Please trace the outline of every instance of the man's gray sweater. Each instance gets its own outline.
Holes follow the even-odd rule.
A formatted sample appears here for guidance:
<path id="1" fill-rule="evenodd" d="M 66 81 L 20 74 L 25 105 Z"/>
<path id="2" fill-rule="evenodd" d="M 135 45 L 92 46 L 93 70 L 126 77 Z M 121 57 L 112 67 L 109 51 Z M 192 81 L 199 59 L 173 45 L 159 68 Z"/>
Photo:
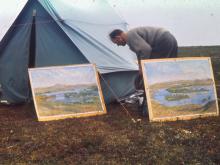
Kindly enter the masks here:
<path id="1" fill-rule="evenodd" d="M 150 58 L 150 57 L 153 47 L 157 45 L 163 38 L 164 34 L 169 33 L 168 31 L 162 28 L 148 27 L 138 27 L 140 28 L 135 28 L 127 32 L 127 44 L 132 51 L 134 51 L 139 59 L 145 59 Z"/>

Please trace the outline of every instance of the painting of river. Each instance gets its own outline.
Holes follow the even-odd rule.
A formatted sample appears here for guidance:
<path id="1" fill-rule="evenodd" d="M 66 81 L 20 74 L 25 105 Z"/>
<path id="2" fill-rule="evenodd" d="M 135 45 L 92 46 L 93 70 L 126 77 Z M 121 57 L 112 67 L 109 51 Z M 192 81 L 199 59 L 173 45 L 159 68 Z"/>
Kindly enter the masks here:
<path id="1" fill-rule="evenodd" d="M 106 113 L 104 102 L 102 94 L 95 67 L 90 64 L 86 65 L 79 65 L 71 66 L 53 67 L 41 68 L 29 69 L 29 73 L 31 82 L 32 91 L 34 98 L 35 104 L 35 108 L 37 112 L 38 118 L 40 121 L 47 120 L 59 119 L 71 117 L 76 117 L 97 115 Z"/>
<path id="2" fill-rule="evenodd" d="M 142 63 L 146 93 L 147 93 L 148 107 L 150 120 L 172 120 L 175 118 L 180 118 L 182 119 L 192 117 L 192 118 L 199 117 L 207 115 L 218 115 L 218 109 L 217 98 L 214 80 L 212 71 L 211 66 L 210 59 L 201 57 L 202 58 L 188 58 L 160 60 L 147 60 Z"/>

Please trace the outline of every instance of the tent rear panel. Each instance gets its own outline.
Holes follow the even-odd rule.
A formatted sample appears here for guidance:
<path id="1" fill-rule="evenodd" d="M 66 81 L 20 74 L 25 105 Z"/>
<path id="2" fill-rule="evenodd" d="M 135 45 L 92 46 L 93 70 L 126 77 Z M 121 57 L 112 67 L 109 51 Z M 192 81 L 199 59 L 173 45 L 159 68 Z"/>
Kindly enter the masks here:
<path id="1" fill-rule="evenodd" d="M 121 72 L 118 72 L 106 74 L 104 74 L 100 77 L 102 89 L 106 104 L 116 100 L 120 98 L 128 95 L 134 92 L 135 90 L 135 86 L 134 84 L 136 76 L 137 78 L 138 72 L 136 71 L 125 71 Z"/>

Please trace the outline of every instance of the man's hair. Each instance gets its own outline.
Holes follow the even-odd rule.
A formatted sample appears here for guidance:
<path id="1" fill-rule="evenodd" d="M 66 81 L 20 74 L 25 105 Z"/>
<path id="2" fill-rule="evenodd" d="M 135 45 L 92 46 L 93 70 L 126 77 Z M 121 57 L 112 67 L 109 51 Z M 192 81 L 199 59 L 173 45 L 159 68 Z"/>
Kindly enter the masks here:
<path id="1" fill-rule="evenodd" d="M 113 39 L 117 37 L 115 36 L 119 36 L 123 31 L 119 29 L 116 29 L 112 31 L 109 35 L 110 38 Z"/>

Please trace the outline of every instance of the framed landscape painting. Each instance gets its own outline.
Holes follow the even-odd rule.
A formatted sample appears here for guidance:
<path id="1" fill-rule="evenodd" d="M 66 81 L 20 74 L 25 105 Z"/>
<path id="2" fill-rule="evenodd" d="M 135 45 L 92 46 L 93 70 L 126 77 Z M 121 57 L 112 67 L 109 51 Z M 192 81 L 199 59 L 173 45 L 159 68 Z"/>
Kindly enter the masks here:
<path id="1" fill-rule="evenodd" d="M 106 113 L 106 109 L 100 85 L 98 74 L 95 65 L 91 64 L 87 64 L 83 65 L 60 66 L 54 67 L 46 67 L 29 69 L 29 74 L 32 92 L 33 97 L 36 111 L 37 115 L 39 121 L 44 121 L 61 119 L 73 117 L 81 117 L 99 115 Z"/>
<path id="2" fill-rule="evenodd" d="M 183 58 L 161 59 L 142 60 L 141 62 L 144 80 L 146 94 L 148 106 L 149 116 L 150 121 L 167 121 L 189 119 L 208 116 L 217 116 L 219 113 L 217 97 L 211 62 L 211 59 L 208 57 L 193 57 L 191 58 Z"/>

